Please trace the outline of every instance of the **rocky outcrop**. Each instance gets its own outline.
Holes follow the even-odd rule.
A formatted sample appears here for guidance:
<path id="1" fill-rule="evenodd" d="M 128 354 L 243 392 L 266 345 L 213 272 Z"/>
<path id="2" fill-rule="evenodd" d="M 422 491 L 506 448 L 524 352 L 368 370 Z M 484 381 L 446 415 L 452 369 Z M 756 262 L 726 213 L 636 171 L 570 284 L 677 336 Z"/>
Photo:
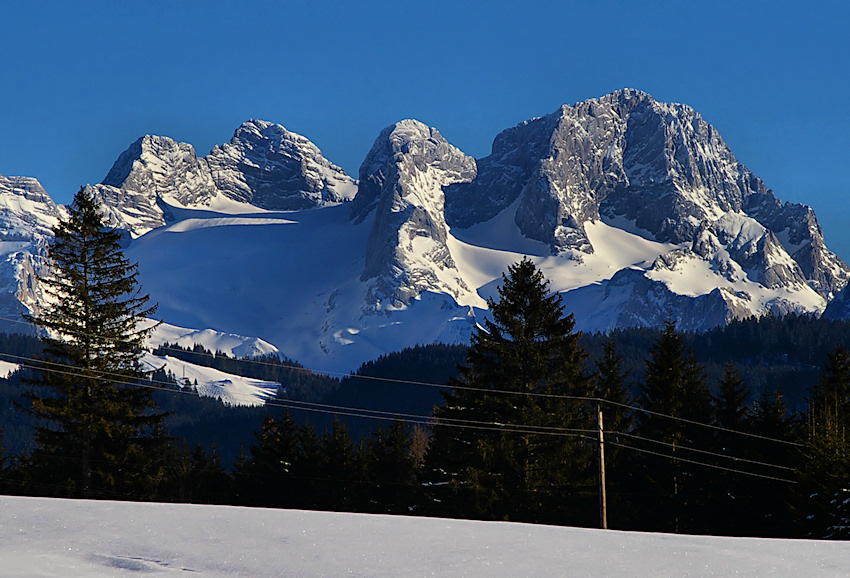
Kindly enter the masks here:
<path id="1" fill-rule="evenodd" d="M 101 184 L 120 189 L 132 194 L 140 194 L 152 199 L 161 198 L 169 202 L 182 206 L 200 206 L 209 205 L 211 199 L 217 195 L 218 191 L 205 161 L 198 158 L 192 145 L 185 143 L 179 143 L 167 137 L 148 135 L 139 139 L 120 155 Z"/>
<path id="2" fill-rule="evenodd" d="M 362 223 L 370 214 L 373 218 L 361 280 L 370 283 L 368 306 L 379 308 L 407 306 L 424 291 L 445 292 L 457 299 L 463 294 L 474 291 L 464 281 L 447 245 L 448 231 L 445 220 L 443 187 L 473 179 L 476 171 L 475 161 L 448 143 L 437 130 L 413 120 L 405 120 L 383 130 L 360 168 L 360 188 L 351 209 L 351 218 L 356 223 Z"/>
<path id="3" fill-rule="evenodd" d="M 172 221 L 171 207 L 230 211 L 263 209 L 270 210 L 298 210 L 349 201 L 356 193 L 356 182 L 335 165 L 326 160 L 316 146 L 306 138 L 288 131 L 282 126 L 259 120 L 253 120 L 240 125 L 230 143 L 215 147 L 207 157 L 198 157 L 193 147 L 186 143 L 179 143 L 167 137 L 148 135 L 139 139 L 121 154 L 102 183 L 91 187 L 92 193 L 101 205 L 110 225 L 128 230 L 135 238 Z"/>
<path id="4" fill-rule="evenodd" d="M 0 331 L 19 333 L 34 333 L 34 328 L 23 322 L 23 314 L 37 309 L 45 297 L 37 277 L 47 275 L 46 247 L 52 236 L 52 227 L 58 224 L 63 212 L 51 199 L 36 179 L 25 177 L 5 177 L 0 174 Z"/>
<path id="5" fill-rule="evenodd" d="M 713 235 L 712 243 L 725 250 L 724 259 L 734 261 L 760 283 L 797 285 L 801 278 L 827 301 L 849 281 L 850 268 L 824 246 L 823 235 L 809 206 L 781 203 L 734 155 L 715 129 L 688 105 L 658 103 L 647 94 L 633 90 L 625 90 L 570 106 L 502 132 L 494 141 L 492 154 L 478 162 L 478 177 L 471 182 L 453 185 L 446 190 L 448 225 L 464 228 L 490 219 L 503 210 L 512 210 L 514 222 L 525 237 L 548 243 L 553 254 L 564 252 L 591 254 L 595 251 L 586 234 L 585 224 L 603 218 L 624 218 L 663 243 L 704 245 L 707 230 Z M 761 242 L 744 244 L 739 235 L 726 232 L 730 214 L 761 229 Z"/>
<path id="6" fill-rule="evenodd" d="M 197 157 L 194 148 L 186 143 L 179 143 L 167 137 L 146 135 L 135 142 L 120 155 L 101 184 L 90 186 L 91 193 L 101 207 L 107 222 L 112 226 L 126 230 L 136 237 L 166 224 L 170 221 L 169 206 L 200 208 L 208 208 L 219 195 L 205 160 Z"/>
<path id="7" fill-rule="evenodd" d="M 216 187 L 229 198 L 268 210 L 299 210 L 352 200 L 357 190 L 357 183 L 339 167 L 326 160 L 317 146 L 304 137 L 286 130 L 283 126 L 260 120 L 252 120 L 239 126 L 229 144 L 215 147 L 206 158 Z"/>
<path id="8" fill-rule="evenodd" d="M 359 183 L 324 158 L 314 143 L 275 124 L 254 119 L 239 126 L 230 142 L 216 147 L 205 157 L 197 157 L 193 146 L 164 137 L 145 135 L 120 156 L 102 183 L 91 187 L 110 225 L 127 230 L 136 248 L 151 239 L 158 257 L 172 258 L 174 238 L 199 238 L 217 255 L 227 248 L 216 244 L 231 224 L 239 246 L 263 237 L 268 247 L 244 252 L 258 262 L 238 261 L 236 270 L 267 283 L 267 294 L 283 283 L 291 293 L 276 306 L 275 327 L 294 323 L 298 338 L 309 333 L 324 355 L 361 345 L 378 356 L 379 335 L 394 335 L 393 340 L 465 339 L 495 290 L 503 266 L 528 254 L 542 267 L 582 330 L 658 325 L 673 318 L 683 330 L 702 330 L 745 316 L 792 312 L 850 318 L 849 267 L 826 248 L 818 221 L 809 206 L 782 202 L 736 158 L 716 130 L 687 105 L 660 103 L 640 91 L 626 90 L 558 109 L 499 133 L 489 156 L 476 161 L 447 142 L 436 129 L 410 119 L 383 129 L 359 169 Z M 0 179 L 0 317 L 15 318 L 44 299 L 37 284 L 51 227 L 62 214 L 34 179 Z M 193 301 L 175 303 L 174 294 L 194 295 L 195 278 L 178 277 L 163 298 L 176 314 L 193 309 Z M 272 261 L 299 272 L 290 279 L 282 273 L 268 284 L 268 263 Z M 187 222 L 171 229 L 176 235 L 141 235 L 184 218 Z M 204 287 L 212 302 L 218 302 L 217 282 Z M 314 260 L 345 254 L 331 266 Z M 311 298 L 289 305 L 307 287 Z M 270 211 L 293 211 L 288 215 L 245 215 Z M 253 285 L 234 281 L 249 296 Z M 400 329 L 400 318 L 417 321 Z"/>

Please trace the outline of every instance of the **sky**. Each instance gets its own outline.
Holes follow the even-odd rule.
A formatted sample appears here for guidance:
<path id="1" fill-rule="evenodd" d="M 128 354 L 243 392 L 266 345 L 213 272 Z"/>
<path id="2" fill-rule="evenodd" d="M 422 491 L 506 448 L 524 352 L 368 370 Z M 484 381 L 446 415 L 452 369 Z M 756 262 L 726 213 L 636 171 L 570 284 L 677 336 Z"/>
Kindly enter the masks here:
<path id="1" fill-rule="evenodd" d="M 381 129 L 404 118 L 415 118 L 437 128 L 453 144 L 474 157 L 485 157 L 497 132 L 560 107 L 627 87 L 644 90 L 660 101 L 687 103 L 718 129 L 736 156 L 784 200 L 813 206 L 831 249 L 850 262 L 850 187 L 844 174 L 850 146 L 850 108 L 845 104 L 850 87 L 850 43 L 847 39 L 850 3 L 834 0 L 811 3 L 762 0 L 695 2 L 681 0 L 601 1 L 431 0 L 427 2 L 388 1 L 218 0 L 76 1 L 0 0 L 0 175 L 37 177 L 57 202 L 67 203 L 82 184 L 100 182 L 120 153 L 143 134 L 158 134 L 193 144 L 200 156 L 229 139 L 238 125 L 252 117 L 279 123 L 317 143 L 326 157 L 353 176 Z"/>

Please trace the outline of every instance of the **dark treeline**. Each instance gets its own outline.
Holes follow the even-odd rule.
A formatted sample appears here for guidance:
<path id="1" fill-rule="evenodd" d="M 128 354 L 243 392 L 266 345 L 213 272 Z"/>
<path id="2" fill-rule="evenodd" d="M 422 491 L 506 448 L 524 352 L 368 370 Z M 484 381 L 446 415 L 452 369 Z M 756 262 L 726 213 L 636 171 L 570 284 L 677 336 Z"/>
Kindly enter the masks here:
<path id="1" fill-rule="evenodd" d="M 683 334 L 668 326 L 666 340 L 676 342 L 682 367 L 696 373 L 698 385 L 677 408 L 672 400 L 666 411 L 680 416 L 694 412 L 697 421 L 803 445 L 792 446 L 715 430 L 685 430 L 660 420 L 654 422 L 637 412 L 603 406 L 609 442 L 607 449 L 609 524 L 615 528 L 769 536 L 846 536 L 841 529 L 847 517 L 833 497 L 846 489 L 849 478 L 843 443 L 848 365 L 843 345 L 848 324 L 801 317 L 744 320 L 703 335 Z M 438 449 L 429 428 L 373 418 L 355 418 L 280 409 L 228 407 L 213 399 L 160 390 L 153 394 L 160 409 L 168 413 L 166 421 L 173 444 L 168 472 L 144 498 L 169 500 L 538 521 L 594 526 L 598 524 L 595 442 L 583 439 L 569 467 L 575 478 L 561 483 L 546 499 L 571 505 L 560 519 L 494 508 L 494 502 L 467 500 L 468 487 L 433 480 L 426 470 Z M 400 414 L 429 415 L 444 402 L 446 389 L 421 384 L 449 384 L 466 360 L 467 347 L 430 345 L 383 356 L 341 381 L 323 377 L 324 394 L 311 397 L 331 406 L 379 410 Z M 587 353 L 583 371 L 592 382 L 624 387 L 620 394 L 629 405 L 648 406 L 648 381 L 666 335 L 664 330 L 627 330 L 605 335 L 581 335 L 579 345 Z M 17 406 L 27 388 L 20 372 L 1 382 L 0 415 L 3 426 L 4 490 L 24 494 L 60 495 L 24 474 L 33 420 Z M 276 364 L 251 364 L 207 352 L 190 361 L 205 365 L 219 363 L 222 370 L 282 381 L 287 397 L 299 389 L 288 384 L 286 375 L 268 370 Z M 2 335 L 0 344 L 8 362 L 38 355 L 41 345 L 34 337 Z M 685 447 L 788 468 L 782 469 L 689 452 Z M 789 481 L 760 478 L 699 464 L 735 469 Z M 680 443 L 675 449 L 637 438 Z M 288 368 L 292 364 L 280 361 L 289 376 L 305 374 Z M 674 461 L 673 453 L 701 464 Z M 638 448 L 663 455 L 640 454 Z M 586 408 L 588 426 L 593 408 Z M 142 496 L 104 496 L 135 499 Z"/>

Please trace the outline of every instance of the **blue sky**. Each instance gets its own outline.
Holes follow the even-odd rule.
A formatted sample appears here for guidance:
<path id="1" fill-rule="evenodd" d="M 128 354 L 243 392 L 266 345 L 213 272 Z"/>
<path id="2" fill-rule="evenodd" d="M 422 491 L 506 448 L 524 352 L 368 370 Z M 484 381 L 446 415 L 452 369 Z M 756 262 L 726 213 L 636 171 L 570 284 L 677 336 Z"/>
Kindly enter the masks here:
<path id="1" fill-rule="evenodd" d="M 251 117 L 273 121 L 306 136 L 354 177 L 379 130 L 403 118 L 416 118 L 439 129 L 448 140 L 474 157 L 486 156 L 498 131 L 560 107 L 626 87 L 642 89 L 661 101 L 689 103 L 719 130 L 738 158 L 766 182 L 781 199 L 813 205 L 831 248 L 850 261 L 850 188 L 846 175 L 850 128 L 847 98 L 850 86 L 850 4 L 845 2 L 719 1 L 468 1 L 391 2 L 371 0 L 329 2 L 293 0 L 222 2 L 215 0 L 78 1 L 0 0 L 0 175 L 37 177 L 57 202 L 67 202 L 82 184 L 101 181 L 118 155 L 143 133 L 161 134 L 193 144 L 201 155 L 230 138 L 237 125 Z"/>

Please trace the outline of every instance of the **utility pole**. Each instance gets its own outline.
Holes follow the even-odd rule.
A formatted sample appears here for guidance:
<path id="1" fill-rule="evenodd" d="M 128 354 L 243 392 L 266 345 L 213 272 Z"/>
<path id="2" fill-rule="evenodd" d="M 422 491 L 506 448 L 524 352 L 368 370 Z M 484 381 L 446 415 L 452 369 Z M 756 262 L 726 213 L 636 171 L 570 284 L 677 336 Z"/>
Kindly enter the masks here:
<path id="1" fill-rule="evenodd" d="M 601 404 L 597 403 L 598 417 L 598 442 L 599 476 L 600 515 L 600 524 L 602 529 L 608 529 L 607 518 L 607 507 L 606 488 L 605 469 L 604 446 L 603 419 Z"/>

